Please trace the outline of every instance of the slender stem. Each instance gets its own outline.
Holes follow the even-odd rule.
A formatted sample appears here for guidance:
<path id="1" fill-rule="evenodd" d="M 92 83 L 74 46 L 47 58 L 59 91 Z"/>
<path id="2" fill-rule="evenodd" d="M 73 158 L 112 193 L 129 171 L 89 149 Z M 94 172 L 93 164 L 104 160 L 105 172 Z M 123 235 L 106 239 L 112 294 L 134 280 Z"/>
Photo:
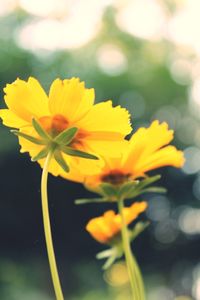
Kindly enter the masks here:
<path id="1" fill-rule="evenodd" d="M 57 300 L 64 300 L 64 298 L 62 292 L 61 286 L 57 269 L 52 238 L 50 221 L 48 205 L 47 183 L 48 175 L 48 171 L 49 165 L 54 151 L 50 151 L 47 156 L 46 159 L 43 169 L 41 183 L 41 194 L 42 204 L 43 220 L 44 228 L 46 243 L 47 250 L 50 268 L 51 274 L 52 279 Z"/>
<path id="2" fill-rule="evenodd" d="M 140 287 L 141 299 L 145 300 L 146 299 L 145 295 L 145 291 L 144 284 L 142 276 L 141 271 L 138 264 L 136 259 L 134 255 L 132 253 L 132 256 L 134 263 L 137 276 L 138 282 Z"/>
<path id="3" fill-rule="evenodd" d="M 128 270 L 131 287 L 133 300 L 145 300 L 144 288 L 141 274 L 137 263 L 135 258 L 132 254 L 130 243 L 129 235 L 123 211 L 124 206 L 123 201 L 124 200 L 119 200 L 118 203 L 118 207 L 122 222 L 122 230 L 121 228 L 122 235 L 122 241 Z"/>

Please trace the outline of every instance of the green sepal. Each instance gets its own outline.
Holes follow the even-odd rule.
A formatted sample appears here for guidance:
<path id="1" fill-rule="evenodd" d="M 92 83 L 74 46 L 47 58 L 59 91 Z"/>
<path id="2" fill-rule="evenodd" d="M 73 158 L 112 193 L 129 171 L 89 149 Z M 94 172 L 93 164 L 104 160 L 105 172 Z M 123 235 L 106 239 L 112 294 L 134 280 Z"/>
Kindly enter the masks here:
<path id="1" fill-rule="evenodd" d="M 119 245 L 111 246 L 111 248 L 98 253 L 97 252 L 96 258 L 99 259 L 107 259 L 102 268 L 103 270 L 107 270 L 115 261 L 123 256 L 123 248 L 121 244 L 117 244 Z"/>
<path id="2" fill-rule="evenodd" d="M 148 185 L 149 185 L 157 181 L 161 178 L 161 175 L 154 175 L 156 176 L 148 177 L 147 177 L 140 181 L 138 185 L 138 188 L 142 189 Z"/>
<path id="3" fill-rule="evenodd" d="M 41 140 L 26 134 L 21 132 L 17 130 L 11 130 L 12 133 L 16 135 L 24 138 L 31 142 L 36 144 L 39 145 L 45 145 L 46 143 L 45 141 Z"/>
<path id="4" fill-rule="evenodd" d="M 155 182 L 161 178 L 160 174 L 155 176 L 146 178 L 140 181 L 138 180 L 132 181 L 125 183 L 120 187 L 119 194 L 122 199 L 131 199 L 144 193 L 149 192 L 162 193 L 166 191 L 164 188 L 160 187 L 146 187 L 149 185 Z"/>
<path id="5" fill-rule="evenodd" d="M 103 198 L 96 198 L 86 199 L 82 198 L 84 199 L 77 199 L 75 200 L 75 204 L 78 205 L 90 203 L 98 203 L 107 202 L 107 199 Z"/>
<path id="6" fill-rule="evenodd" d="M 129 230 L 130 241 L 132 242 L 136 237 L 137 239 L 137 235 L 138 236 L 149 226 L 150 222 L 146 221 L 147 222 L 140 221 L 138 222 L 137 222 L 133 228 Z"/>
<path id="7" fill-rule="evenodd" d="M 125 183 L 119 187 L 119 189 L 118 193 L 120 198 L 124 199 L 129 198 L 131 194 L 132 194 L 134 190 L 135 192 L 136 187 L 139 183 L 139 180 L 135 180 L 133 181 L 129 181 L 126 183 Z"/>
<path id="8" fill-rule="evenodd" d="M 90 159 L 97 160 L 100 159 L 96 156 L 92 154 L 87 153 L 79 150 L 74 149 L 70 147 L 62 147 L 62 151 L 66 154 L 71 156 L 82 157 L 80 158 Z"/>
<path id="9" fill-rule="evenodd" d="M 41 150 L 37 155 L 32 158 L 31 157 L 31 161 L 33 161 L 33 162 L 38 160 L 41 159 L 45 158 L 48 154 L 49 153 L 49 149 L 47 148 L 45 148 Z"/>
<path id="10" fill-rule="evenodd" d="M 102 191 L 103 195 L 104 195 L 109 198 L 112 197 L 110 198 L 114 198 L 118 197 L 118 187 L 114 186 L 113 184 L 107 183 L 102 183 L 100 187 Z"/>
<path id="11" fill-rule="evenodd" d="M 69 128 L 60 133 L 54 140 L 54 142 L 55 142 L 60 145 L 66 145 L 70 144 L 71 140 L 72 141 L 76 134 L 78 130 L 78 128 L 74 127 L 70 128 Z"/>
<path id="12" fill-rule="evenodd" d="M 32 120 L 32 124 L 35 130 L 41 138 L 45 139 L 46 140 L 51 140 L 51 136 L 44 130 L 38 121 L 35 121 L 37 120 L 33 118 Z"/>
<path id="13" fill-rule="evenodd" d="M 148 187 L 150 184 L 155 182 L 161 178 L 160 174 L 155 176 L 151 177 L 147 177 L 141 180 L 129 180 L 122 184 L 119 184 L 115 185 L 110 183 L 104 182 L 100 184 L 96 187 L 90 187 L 89 185 L 85 184 L 85 188 L 89 190 L 102 196 L 104 200 L 109 202 L 118 201 L 121 199 L 132 199 L 144 193 L 166 193 L 166 189 L 162 187 L 154 186 L 156 187 Z M 91 200 L 90 198 L 90 202 L 92 202 Z"/>
<path id="14" fill-rule="evenodd" d="M 56 150 L 54 153 L 54 157 L 56 161 L 65 172 L 69 172 L 70 170 L 68 165 L 67 164 L 60 151 Z"/>
<path id="15" fill-rule="evenodd" d="M 155 182 L 161 178 L 160 174 L 155 176 L 146 178 L 138 182 L 132 189 L 130 188 L 128 193 L 127 193 L 125 198 L 128 199 L 134 198 L 144 193 L 150 192 L 159 193 L 163 193 L 167 191 L 164 188 L 160 187 L 146 187 L 149 185 Z"/>
<path id="16" fill-rule="evenodd" d="M 142 190 L 143 193 L 149 192 L 152 193 L 166 193 L 167 191 L 167 189 L 163 187 L 162 187 L 152 186 L 154 187 L 149 187 L 145 189 Z"/>

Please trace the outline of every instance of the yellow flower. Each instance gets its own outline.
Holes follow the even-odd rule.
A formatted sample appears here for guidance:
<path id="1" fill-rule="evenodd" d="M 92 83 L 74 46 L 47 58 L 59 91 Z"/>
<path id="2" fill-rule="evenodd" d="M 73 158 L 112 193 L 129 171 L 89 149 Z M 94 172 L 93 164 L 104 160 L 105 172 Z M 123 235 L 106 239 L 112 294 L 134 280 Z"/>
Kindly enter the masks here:
<path id="1" fill-rule="evenodd" d="M 145 176 L 146 172 L 160 167 L 167 166 L 181 167 L 184 163 L 184 159 L 183 152 L 177 150 L 174 146 L 168 145 L 173 138 L 173 131 L 168 129 L 168 126 L 165 122 L 160 124 L 158 121 L 153 121 L 149 128 L 141 128 L 134 134 L 132 136 L 127 145 L 123 150 L 121 157 L 115 158 L 109 156 L 108 154 L 104 156 L 105 164 L 97 174 L 93 176 L 85 176 L 84 180 L 86 185 L 92 188 L 97 186 L 102 183 L 110 183 L 116 185 L 122 184 L 127 181 Z"/>
<path id="2" fill-rule="evenodd" d="M 95 218 L 91 219 L 88 223 L 86 227 L 86 229 L 91 235 L 96 240 L 101 243 L 110 243 L 111 240 L 121 231 L 122 223 L 121 217 L 119 214 L 115 214 L 115 212 L 111 210 L 108 211 L 103 214 L 105 215 Z M 143 201 L 144 202 L 136 202 L 129 207 L 124 208 L 123 211 L 124 216 L 126 224 L 128 225 L 129 224 L 137 218 L 139 214 L 145 211 L 147 207 L 147 203 Z"/>
<path id="3" fill-rule="evenodd" d="M 8 109 L 0 109 L 0 115 L 4 125 L 18 129 L 22 133 L 38 138 L 38 135 L 32 124 L 33 118 L 39 122 L 43 129 L 51 136 L 55 137 L 68 128 L 76 127 L 78 130 L 70 145 L 75 149 L 94 154 L 104 154 L 109 148 L 109 153 L 115 156 L 118 148 L 123 146 L 122 139 L 131 132 L 130 118 L 129 113 L 124 109 L 119 106 L 113 108 L 111 100 L 94 105 L 94 89 L 86 89 L 84 83 L 77 78 L 67 79 L 63 80 L 57 79 L 51 84 L 49 95 L 46 94 L 38 81 L 34 78 L 30 77 L 27 82 L 20 79 L 18 79 L 11 84 L 7 84 L 5 88 L 5 101 Z M 102 165 L 102 161 L 93 161 L 63 154 L 63 156 L 69 166 L 71 171 L 68 176 L 68 178 L 72 177 L 74 181 L 79 181 L 82 176 L 80 170 L 84 170 L 84 174 L 92 174 Z M 37 145 L 19 136 L 19 142 L 21 146 L 21 152 L 29 152 L 31 157 L 35 157 L 42 149 L 43 145 Z M 63 175 L 63 171 L 56 161 L 52 159 L 49 170 L 53 175 Z M 38 161 L 43 167 L 44 158 Z"/>

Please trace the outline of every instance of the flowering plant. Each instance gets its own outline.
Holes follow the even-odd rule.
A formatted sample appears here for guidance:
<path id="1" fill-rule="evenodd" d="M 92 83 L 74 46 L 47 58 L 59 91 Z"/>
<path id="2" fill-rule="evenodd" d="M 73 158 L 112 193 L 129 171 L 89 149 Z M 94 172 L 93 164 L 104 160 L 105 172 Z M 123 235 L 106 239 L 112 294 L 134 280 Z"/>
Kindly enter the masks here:
<path id="1" fill-rule="evenodd" d="M 124 207 L 125 199 L 132 199 L 141 194 L 148 192 L 164 192 L 164 188 L 148 186 L 160 178 L 159 174 L 150 178 L 146 173 L 151 170 L 164 166 L 182 167 L 184 160 L 183 153 L 172 146 L 168 145 L 173 138 L 173 131 L 168 129 L 168 124 L 155 121 L 147 128 L 140 128 L 128 141 L 126 137 L 131 131 L 130 116 L 127 110 L 118 106 L 113 108 L 111 100 L 94 105 L 94 89 L 87 89 L 82 81 L 76 78 L 62 80 L 56 79 L 51 85 L 49 95 L 47 95 L 37 80 L 30 77 L 27 82 L 19 79 L 4 88 L 6 108 L 0 110 L 0 116 L 4 125 L 13 128 L 11 131 L 18 137 L 22 152 L 29 152 L 32 161 L 37 161 L 43 169 L 41 181 L 41 194 L 44 228 L 49 262 L 56 298 L 60 300 L 64 299 L 57 269 L 52 239 L 48 205 L 47 183 L 48 173 L 81 183 L 88 189 L 100 195 L 98 199 L 78 199 L 75 203 L 102 202 L 116 202 L 118 209 L 118 215 L 113 211 L 108 211 L 102 216 L 91 219 L 86 226 L 87 231 L 99 242 L 107 244 L 110 248 L 98 254 L 96 258 L 108 258 L 104 268 L 108 267 L 118 258 L 125 254 L 132 291 L 132 297 L 136 300 L 145 300 L 145 293 L 141 272 L 131 249 L 130 243 L 146 228 L 148 222 L 137 222 L 131 230 L 127 227 L 148 207 L 146 202 L 135 202 L 129 207 Z"/>

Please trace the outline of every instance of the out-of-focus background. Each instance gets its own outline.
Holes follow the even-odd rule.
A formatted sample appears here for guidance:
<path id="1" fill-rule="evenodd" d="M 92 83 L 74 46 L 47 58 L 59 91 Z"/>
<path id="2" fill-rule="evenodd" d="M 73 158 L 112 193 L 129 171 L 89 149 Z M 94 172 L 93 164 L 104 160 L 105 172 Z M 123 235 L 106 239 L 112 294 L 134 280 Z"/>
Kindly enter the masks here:
<path id="1" fill-rule="evenodd" d="M 167 195 L 157 195 L 153 194 L 145 196 L 150 205 L 145 217 L 151 221 L 149 228 L 135 242 L 133 249 L 143 271 L 149 300 L 179 300 L 200 299 L 200 105 L 200 0 L 194 0 L 32 0 L 0 0 L 0 69 L 1 107 L 4 107 L 3 94 L 3 87 L 18 77 L 26 80 L 30 75 L 38 78 L 47 92 L 53 79 L 57 77 L 66 78 L 77 76 L 86 82 L 86 86 L 96 88 L 96 102 L 110 99 L 128 109 L 132 113 L 134 130 L 156 119 L 169 122 L 170 128 L 175 130 L 175 145 L 184 150 L 187 161 L 182 170 L 168 168 L 161 170 L 162 176 L 160 183 L 168 188 Z M 40 180 L 41 170 L 36 163 L 32 163 L 26 154 L 20 154 L 16 137 L 11 134 L 8 128 L 0 126 L 0 168 L 1 172 L 0 195 L 0 300 L 50 300 L 54 298 L 47 259 L 43 230 L 40 199 Z M 80 185 L 50 176 L 49 186 L 50 194 L 50 209 L 56 254 L 64 292 L 68 300 L 129 300 L 126 268 L 123 263 L 119 263 L 106 272 L 101 271 L 102 262 L 95 260 L 95 254 L 105 248 L 93 240 L 85 231 L 84 226 L 90 217 L 98 216 L 112 205 L 88 205 L 76 207 L 74 203 L 75 198 L 93 196 Z"/>

